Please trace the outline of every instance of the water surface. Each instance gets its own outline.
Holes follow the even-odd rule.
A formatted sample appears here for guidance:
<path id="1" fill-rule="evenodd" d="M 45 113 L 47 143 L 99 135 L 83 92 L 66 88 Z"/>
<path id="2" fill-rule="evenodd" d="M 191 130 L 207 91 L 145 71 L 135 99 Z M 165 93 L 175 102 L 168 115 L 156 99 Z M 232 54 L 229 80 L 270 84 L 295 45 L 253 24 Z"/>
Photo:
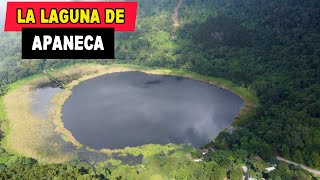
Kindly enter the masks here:
<path id="1" fill-rule="evenodd" d="M 49 116 L 49 112 L 51 107 L 51 103 L 50 102 L 54 96 L 58 94 L 62 89 L 56 87 L 46 86 L 47 87 L 38 88 L 32 91 L 31 95 L 32 101 L 31 108 L 31 112 L 40 118 L 46 120 L 48 120 Z"/>
<path id="2" fill-rule="evenodd" d="M 80 143 L 97 149 L 104 148 L 123 148 L 129 146 L 137 146 L 151 143 L 162 144 L 172 143 L 185 144 L 190 143 L 196 147 L 206 143 L 220 132 L 229 127 L 243 105 L 241 98 L 230 92 L 202 82 L 179 77 L 160 75 L 152 75 L 139 72 L 123 72 L 105 75 L 85 81 L 74 87 L 72 95 L 66 102 L 62 110 L 64 125 Z"/>

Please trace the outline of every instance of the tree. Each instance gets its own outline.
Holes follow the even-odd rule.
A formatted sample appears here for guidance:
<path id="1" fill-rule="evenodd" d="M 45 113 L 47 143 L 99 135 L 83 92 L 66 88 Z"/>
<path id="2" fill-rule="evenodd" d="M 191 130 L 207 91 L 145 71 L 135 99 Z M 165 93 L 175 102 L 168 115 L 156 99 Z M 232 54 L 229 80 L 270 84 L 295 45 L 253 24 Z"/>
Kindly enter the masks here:
<path id="1" fill-rule="evenodd" d="M 237 168 L 233 170 L 232 170 L 230 174 L 230 179 L 233 180 L 242 180 L 243 178 L 243 173 L 241 168 Z"/>

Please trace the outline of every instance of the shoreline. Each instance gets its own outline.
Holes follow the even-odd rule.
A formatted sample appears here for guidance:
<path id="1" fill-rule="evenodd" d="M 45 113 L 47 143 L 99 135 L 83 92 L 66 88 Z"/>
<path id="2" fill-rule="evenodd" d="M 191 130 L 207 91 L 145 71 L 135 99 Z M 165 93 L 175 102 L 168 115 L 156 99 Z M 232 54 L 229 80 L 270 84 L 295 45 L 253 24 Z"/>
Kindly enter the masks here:
<path id="1" fill-rule="evenodd" d="M 248 89 L 237 86 L 231 82 L 223 79 L 200 75 L 196 73 L 183 70 L 173 69 L 154 69 L 142 66 L 123 64 L 104 65 L 92 64 L 77 64 L 79 65 L 68 66 L 49 72 L 53 77 L 58 79 L 71 78 L 73 80 L 67 84 L 64 89 L 60 92 L 51 100 L 52 108 L 49 113 L 49 118 L 55 126 L 54 131 L 60 133 L 61 137 L 72 143 L 77 148 L 81 148 L 84 146 L 75 139 L 70 131 L 65 128 L 62 119 L 62 108 L 64 104 L 72 94 L 72 89 L 77 85 L 82 82 L 99 76 L 119 72 L 138 71 L 149 74 L 162 75 L 177 76 L 199 81 L 210 84 L 222 89 L 227 90 L 237 95 L 243 100 L 244 104 L 239 113 L 234 119 L 233 124 L 237 121 L 244 117 L 256 107 L 258 106 L 258 100 Z M 14 90 L 27 85 L 33 84 L 36 86 L 48 81 L 44 79 L 43 74 L 38 74 L 19 81 L 10 85 L 10 89 L 3 98 L 7 96 Z M 1 142 L 6 144 L 7 138 L 6 138 L 10 133 L 10 128 L 5 128 L 4 132 L 5 136 L 4 140 Z M 2 122 L 2 126 L 6 127 L 10 127 L 10 120 L 8 119 L 4 122 Z M 110 151 L 106 149 L 100 149 L 99 152 Z M 5 145 L 11 151 L 12 149 Z M 3 106 L 6 106 L 5 102 Z"/>

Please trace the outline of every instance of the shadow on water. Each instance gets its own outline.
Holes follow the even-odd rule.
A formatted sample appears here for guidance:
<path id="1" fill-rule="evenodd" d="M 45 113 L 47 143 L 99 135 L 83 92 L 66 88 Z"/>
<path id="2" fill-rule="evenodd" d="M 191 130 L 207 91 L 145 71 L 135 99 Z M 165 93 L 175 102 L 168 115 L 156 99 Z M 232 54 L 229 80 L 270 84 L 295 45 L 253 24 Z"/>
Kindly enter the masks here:
<path id="1" fill-rule="evenodd" d="M 155 84 L 160 84 L 161 82 L 161 80 L 154 80 L 152 81 L 148 81 L 143 84 L 152 84 L 150 85 Z"/>

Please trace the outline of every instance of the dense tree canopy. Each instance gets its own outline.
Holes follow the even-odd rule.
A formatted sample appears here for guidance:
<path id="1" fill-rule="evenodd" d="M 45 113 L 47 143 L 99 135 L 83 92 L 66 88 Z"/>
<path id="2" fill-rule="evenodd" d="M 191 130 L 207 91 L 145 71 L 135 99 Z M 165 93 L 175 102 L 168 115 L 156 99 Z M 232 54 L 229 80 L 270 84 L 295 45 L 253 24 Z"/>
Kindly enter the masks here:
<path id="1" fill-rule="evenodd" d="M 172 26 L 171 14 L 176 2 L 169 0 L 140 0 L 139 5 L 139 11 L 136 31 L 132 33 L 120 33 L 116 35 L 116 62 L 138 64 L 155 67 L 180 68 L 211 76 L 221 77 L 232 81 L 240 86 L 246 87 L 258 96 L 261 104 L 253 113 L 237 121 L 238 128 L 231 132 L 223 132 L 212 142 L 205 147 L 217 150 L 207 155 L 205 167 L 207 178 L 220 179 L 228 174 L 235 180 L 240 176 L 240 170 L 232 164 L 251 163 L 254 169 L 252 174 L 258 178 L 262 176 L 260 172 L 265 168 L 263 161 L 252 162 L 255 156 L 261 157 L 266 161 L 273 161 L 275 154 L 315 168 L 320 168 L 320 41 L 320 1 L 316 0 L 213 0 L 184 0 L 179 13 L 180 25 L 177 29 Z M 92 62 L 92 60 L 20 60 L 20 34 L 10 33 L 0 33 L 0 94 L 5 93 L 7 85 L 17 80 L 45 70 L 81 62 Z M 45 173 L 49 177 L 56 175 L 63 178 L 67 171 L 75 177 L 85 175 L 89 178 L 102 178 L 108 174 L 102 173 L 97 173 L 85 165 L 53 165 L 43 166 L 33 162 L 27 162 L 28 166 L 22 164 L 24 160 L 18 160 L 14 168 L 6 164 L 0 164 L 0 170 L 3 176 L 9 178 L 14 176 L 8 172 L 17 172 L 22 173 L 28 171 L 28 177 L 37 177 L 33 172 Z M 310 175 L 299 169 L 290 168 L 286 165 L 280 164 L 278 170 L 270 174 L 270 179 L 311 179 Z M 191 174 L 178 172 L 171 172 L 173 177 L 190 178 Z M 98 63 L 115 63 L 108 60 L 94 60 Z M 199 167 L 198 173 L 203 175 Z"/>

